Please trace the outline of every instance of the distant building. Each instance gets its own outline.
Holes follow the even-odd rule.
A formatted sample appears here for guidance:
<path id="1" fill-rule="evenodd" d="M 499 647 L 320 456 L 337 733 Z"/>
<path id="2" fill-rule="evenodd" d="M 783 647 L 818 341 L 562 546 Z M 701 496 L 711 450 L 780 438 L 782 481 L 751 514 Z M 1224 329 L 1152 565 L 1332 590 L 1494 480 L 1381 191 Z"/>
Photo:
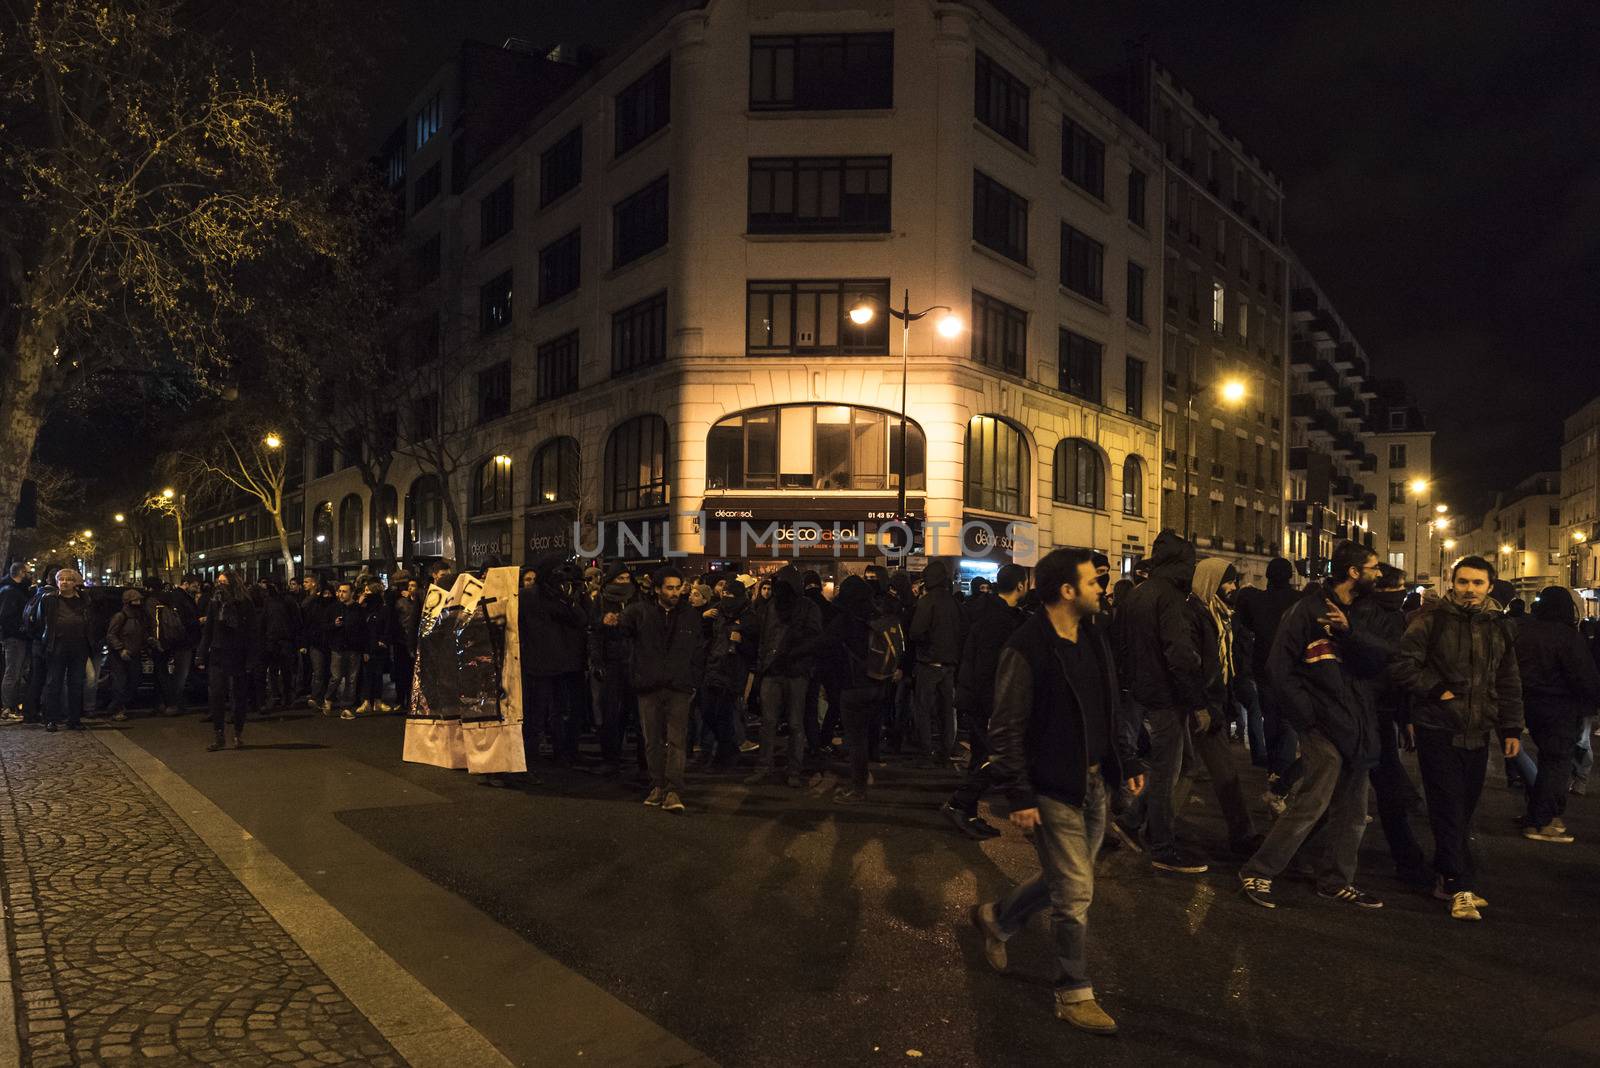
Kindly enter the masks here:
<path id="1" fill-rule="evenodd" d="M 1563 544 L 1560 477 L 1555 471 L 1531 475 L 1508 492 L 1497 494 L 1495 503 L 1476 528 L 1456 536 L 1457 543 L 1448 558 L 1475 553 L 1494 563 L 1500 577 L 1512 583 L 1521 599 L 1530 603 L 1544 585 L 1563 584 L 1562 574 L 1567 555 Z"/>
<path id="2" fill-rule="evenodd" d="M 1380 558 L 1407 572 L 1409 580 L 1423 584 L 1436 583 L 1441 542 L 1450 537 L 1457 521 L 1450 512 L 1435 511 L 1439 504 L 1432 460 L 1433 432 L 1423 412 L 1398 382 L 1380 379 L 1373 385 L 1374 397 L 1369 401 L 1364 436 L 1365 449 L 1375 458 L 1374 470 L 1366 474 L 1377 494 L 1377 508 L 1371 513 L 1370 526 Z"/>
<path id="3" fill-rule="evenodd" d="M 1596 544 L 1600 537 L 1600 441 L 1600 396 L 1596 396 L 1564 421 L 1561 455 L 1561 546 L 1564 564 L 1565 583 L 1583 593 L 1592 615 L 1600 615 L 1600 545 Z"/>

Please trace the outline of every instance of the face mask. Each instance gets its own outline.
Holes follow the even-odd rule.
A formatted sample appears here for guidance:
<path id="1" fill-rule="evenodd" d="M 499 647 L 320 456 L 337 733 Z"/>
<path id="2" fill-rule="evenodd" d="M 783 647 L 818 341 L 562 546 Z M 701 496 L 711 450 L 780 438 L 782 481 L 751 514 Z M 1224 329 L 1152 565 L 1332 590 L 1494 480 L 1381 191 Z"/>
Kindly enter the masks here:
<path id="1" fill-rule="evenodd" d="M 1396 612 L 1402 611 L 1408 591 L 1404 589 L 1376 591 L 1373 595 L 1380 607 L 1387 611 Z"/>

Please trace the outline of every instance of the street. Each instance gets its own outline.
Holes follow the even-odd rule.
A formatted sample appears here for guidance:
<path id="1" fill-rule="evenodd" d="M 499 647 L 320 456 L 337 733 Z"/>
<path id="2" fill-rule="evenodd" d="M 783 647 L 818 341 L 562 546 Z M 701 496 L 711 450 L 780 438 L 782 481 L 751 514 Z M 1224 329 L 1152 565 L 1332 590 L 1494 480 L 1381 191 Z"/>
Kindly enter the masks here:
<path id="1" fill-rule="evenodd" d="M 1375 824 L 1364 842 L 1361 883 L 1386 901 L 1374 914 L 1316 898 L 1309 885 L 1284 880 L 1277 911 L 1259 910 L 1237 895 L 1236 866 L 1219 862 L 1202 878 L 1159 875 L 1126 851 L 1101 858 L 1089 954 L 1098 994 L 1123 1025 L 1119 1038 L 1089 1038 L 1051 1017 L 1049 952 L 1042 919 L 1011 942 L 1011 975 L 988 972 L 965 910 L 1033 873 L 1033 852 L 1015 829 L 981 846 L 953 836 L 935 812 L 953 777 L 889 765 L 866 805 L 840 810 L 818 794 L 691 776 L 687 817 L 644 808 L 634 787 L 541 765 L 544 787 L 491 791 L 462 773 L 400 763 L 400 717 L 341 722 L 298 710 L 250 727 L 244 751 L 204 752 L 207 728 L 188 715 L 52 736 L 14 725 L 0 731 L 8 803 L 2 817 L 11 966 L 17 988 L 24 1064 L 398 1063 L 410 1035 L 480 1035 L 513 1065 L 851 1065 L 910 1059 L 937 1065 L 1304 1063 L 1591 1063 L 1600 1034 L 1600 966 L 1586 945 L 1600 865 L 1600 821 L 1582 798 L 1567 813 L 1576 846 L 1530 844 L 1511 827 L 1517 804 L 1494 768 L 1477 823 L 1487 921 L 1453 924 L 1442 905 L 1393 881 Z M 1186 813 L 1200 843 L 1220 847 L 1221 825 L 1203 783 Z M 202 972 L 141 946 L 164 930 L 210 959 Z M 426 1027 L 382 1011 L 392 989 L 446 1014 Z M 462 1064 L 467 1046 L 412 1041 L 410 1064 Z M 367 982 L 377 964 L 334 975 L 358 948 L 397 972 L 392 986 Z M 265 1029 L 310 1034 L 317 1047 L 238 1044 Z M 224 868 L 230 820 L 263 855 Z M 301 880 L 310 893 L 285 906 L 277 888 Z M 258 886 L 250 880 L 278 864 L 285 875 Z M 314 901 L 328 918 L 296 926 Z M 1260 793 L 1260 772 L 1246 770 L 1250 796 Z"/>

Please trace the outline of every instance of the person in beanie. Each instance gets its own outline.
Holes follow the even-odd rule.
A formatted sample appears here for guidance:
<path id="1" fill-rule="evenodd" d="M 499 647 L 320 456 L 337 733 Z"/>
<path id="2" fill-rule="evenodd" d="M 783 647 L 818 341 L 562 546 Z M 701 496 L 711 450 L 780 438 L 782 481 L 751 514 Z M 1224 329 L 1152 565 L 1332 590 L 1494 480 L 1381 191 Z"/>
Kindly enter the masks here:
<path id="1" fill-rule="evenodd" d="M 970 919 L 983 937 L 986 960 L 997 972 L 1008 967 L 1006 942 L 1024 928 L 1031 916 L 1049 906 L 1057 969 L 1054 1000 L 1056 1016 L 1087 1033 L 1115 1034 L 1116 1022 L 1098 1003 L 1088 973 L 1086 948 L 1087 916 L 1093 897 L 1095 860 L 1106 828 L 1109 793 L 1124 786 L 1136 796 L 1145 786 L 1143 771 L 1127 742 L 1130 733 L 1122 723 L 1115 661 L 1100 628 L 1091 626 L 1103 593 L 1086 549 L 1054 549 L 1037 564 L 1035 578 L 1042 609 L 1017 628 L 1000 652 L 989 738 L 998 780 L 1007 793 L 1011 822 L 1030 837 L 1040 863 L 1040 873 L 1002 899 L 975 907 Z"/>
<path id="2" fill-rule="evenodd" d="M 1478 922 L 1488 902 L 1477 893 L 1475 865 L 1470 845 L 1471 823 L 1484 784 L 1491 738 L 1498 738 L 1498 748 L 1508 759 L 1518 755 L 1523 724 L 1522 684 L 1511 631 L 1502 618 L 1501 605 L 1488 595 L 1496 573 L 1493 565 L 1479 556 L 1466 556 L 1452 566 L 1450 588 L 1442 599 L 1424 608 L 1408 626 L 1391 669 L 1392 677 L 1411 694 L 1407 731 L 1416 749 L 1435 845 L 1436 897 L 1449 903 L 1452 919 Z"/>
<path id="3" fill-rule="evenodd" d="M 231 701 L 234 747 L 243 748 L 242 734 L 249 702 L 247 667 L 251 654 L 251 644 L 257 629 L 254 606 L 241 580 L 231 571 L 223 571 L 217 578 L 206 611 L 203 633 L 195 658 L 197 667 L 207 670 L 208 700 L 214 738 L 207 751 L 218 751 L 225 747 L 224 731 L 227 708 Z"/>
<path id="4" fill-rule="evenodd" d="M 756 770 L 746 780 L 747 785 L 757 785 L 774 778 L 779 717 L 784 717 L 789 727 L 789 758 L 786 781 L 791 788 L 801 786 L 807 736 L 804 725 L 806 691 L 822 629 L 820 612 L 814 603 L 804 596 L 800 572 L 791 564 L 780 569 L 773 578 L 771 597 L 753 612 L 742 618 L 733 639 L 741 644 L 750 642 L 757 650 L 756 666 L 761 675 L 761 755 Z"/>
<path id="5" fill-rule="evenodd" d="M 127 720 L 127 704 L 136 689 L 141 674 L 142 660 L 150 635 L 150 621 L 142 603 L 142 593 L 135 588 L 123 591 L 121 610 L 112 617 L 107 630 L 106 641 L 107 651 L 102 667 L 102 675 L 108 679 L 112 693 L 110 704 L 111 718 L 119 722 Z"/>
<path id="6" fill-rule="evenodd" d="M 685 585 L 682 574 L 674 567 L 663 567 L 655 576 L 651 599 L 639 598 L 619 615 L 608 614 L 602 618 L 602 625 L 623 630 L 632 638 L 631 681 L 638 703 L 641 728 L 644 738 L 652 788 L 643 804 L 674 813 L 683 813 L 684 775 L 689 708 L 695 680 L 702 668 L 702 616 L 684 602 Z"/>
<path id="7" fill-rule="evenodd" d="M 1537 778 L 1528 787 L 1528 808 L 1522 834 L 1530 840 L 1560 844 L 1573 843 L 1563 819 L 1573 764 L 1572 756 L 1584 716 L 1600 702 L 1600 672 L 1577 628 L 1576 609 L 1567 588 L 1549 585 L 1541 590 L 1530 612 L 1518 626 L 1515 647 L 1522 688 L 1526 722 L 1537 751 Z"/>
<path id="8" fill-rule="evenodd" d="M 846 578 L 832 604 L 832 616 L 823 633 L 819 667 L 830 693 L 838 694 L 850 761 L 851 783 L 837 790 L 833 798 L 835 803 L 850 804 L 864 802 L 868 783 L 869 727 L 874 711 L 884 698 L 886 681 L 875 679 L 868 673 L 873 605 L 871 589 L 862 577 L 852 575 Z"/>
<path id="9" fill-rule="evenodd" d="M 635 698 L 629 677 L 631 658 L 631 638 L 627 630 L 602 623 L 607 616 L 620 617 L 637 598 L 631 570 L 620 561 L 610 567 L 604 577 L 605 581 L 591 611 L 589 635 L 589 668 L 597 683 L 600 715 L 600 740 L 603 774 L 610 777 L 620 774 L 626 726 L 637 717 Z M 641 770 L 646 766 L 642 743 L 637 756 Z"/>

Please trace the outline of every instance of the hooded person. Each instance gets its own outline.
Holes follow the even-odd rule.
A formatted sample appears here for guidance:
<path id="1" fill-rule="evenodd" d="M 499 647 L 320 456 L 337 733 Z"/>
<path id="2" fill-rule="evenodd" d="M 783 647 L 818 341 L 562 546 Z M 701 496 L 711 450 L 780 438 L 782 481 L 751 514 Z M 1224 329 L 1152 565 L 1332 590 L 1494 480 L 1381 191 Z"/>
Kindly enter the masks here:
<path id="1" fill-rule="evenodd" d="M 551 553 L 534 560 L 531 570 L 535 578 L 532 587 L 521 590 L 518 597 L 518 624 L 525 713 L 523 727 L 525 753 L 531 758 L 537 754 L 541 729 L 548 737 L 556 763 L 569 766 L 577 761 L 583 704 L 581 691 L 585 662 L 588 619 L 566 565 L 566 554 Z"/>
<path id="2" fill-rule="evenodd" d="M 631 636 L 626 629 L 605 623 L 609 617 L 614 623 L 638 597 L 631 570 L 625 563 L 617 562 L 607 568 L 602 586 L 590 613 L 589 628 L 589 669 L 597 684 L 600 713 L 600 741 L 604 775 L 613 776 L 620 773 L 624 738 L 628 723 L 637 721 L 637 705 L 630 679 L 632 656 Z M 645 766 L 642 741 L 636 753 L 640 770 Z"/>
<path id="3" fill-rule="evenodd" d="M 874 679 L 869 672 L 870 643 L 872 639 L 871 622 L 875 609 L 871 587 L 862 577 L 852 575 L 845 579 L 833 603 L 834 612 L 821 637 L 819 660 L 820 674 L 826 679 L 830 693 L 838 694 L 850 760 L 850 784 L 836 790 L 833 801 L 843 804 L 859 803 L 865 799 L 868 782 L 869 731 L 874 713 L 882 707 L 886 680 Z"/>
<path id="4" fill-rule="evenodd" d="M 916 724 L 921 755 L 934 767 L 945 767 L 958 758 L 955 706 L 955 675 L 961 656 L 961 612 L 952 592 L 949 565 L 942 559 L 931 560 L 922 574 L 924 591 L 914 608 L 908 638 L 915 650 L 914 689 L 916 704 Z M 934 724 L 942 731 L 942 742 L 935 743 Z"/>
<path id="5" fill-rule="evenodd" d="M 150 618 L 143 606 L 143 595 L 138 589 L 127 589 L 121 595 L 121 609 L 110 620 L 106 635 L 106 653 L 101 673 L 110 680 L 112 720 L 125 721 L 127 705 L 137 687 L 141 672 L 142 661 L 150 636 Z"/>
<path id="6" fill-rule="evenodd" d="M 807 738 L 805 723 L 805 696 L 822 630 L 821 614 L 816 605 L 804 596 L 801 573 L 790 563 L 773 575 L 772 595 L 758 610 L 743 617 L 734 632 L 736 643 L 750 643 L 757 649 L 756 669 L 762 676 L 760 697 L 762 717 L 761 755 L 757 768 L 745 781 L 752 786 L 768 781 L 776 774 L 775 764 L 778 719 L 784 715 L 789 727 L 788 786 L 799 788 Z"/>
<path id="7" fill-rule="evenodd" d="M 1131 591 L 1115 617 L 1116 647 L 1124 659 L 1118 669 L 1126 676 L 1132 715 L 1145 721 L 1150 739 L 1150 782 L 1139 798 L 1110 827 L 1120 840 L 1137 849 L 1141 832 L 1153 866 L 1159 871 L 1195 874 L 1207 871 L 1206 860 L 1178 845 L 1175 830 L 1177 789 L 1185 764 L 1193 762 L 1190 725 L 1208 726 L 1210 720 L 1201 651 L 1192 619 L 1186 605 L 1196 570 L 1194 546 L 1171 530 L 1164 530 L 1158 535 L 1148 562 L 1150 577 Z"/>
<path id="8" fill-rule="evenodd" d="M 731 768 L 736 764 L 739 752 L 736 721 L 748 673 L 739 645 L 731 638 L 741 616 L 750 605 L 749 589 L 755 584 L 731 581 L 723 583 L 724 593 L 708 603 L 702 614 L 709 624 L 702 689 L 699 695 L 702 730 L 699 742 L 705 765 L 721 770 Z"/>
<path id="9" fill-rule="evenodd" d="M 1525 718 L 1538 754 L 1536 779 L 1528 785 L 1528 806 L 1523 833 L 1528 839 L 1565 845 L 1574 841 L 1563 820 L 1573 762 L 1572 757 L 1584 719 L 1600 702 L 1600 673 L 1577 626 L 1577 614 L 1567 588 L 1549 585 L 1541 590 L 1526 619 L 1518 626 L 1515 648 L 1521 679 Z"/>
<path id="10" fill-rule="evenodd" d="M 1294 567 L 1288 559 L 1276 557 L 1267 564 L 1267 589 L 1244 588 L 1236 598 L 1235 629 L 1249 631 L 1250 665 L 1260 709 L 1265 750 L 1263 763 L 1268 772 L 1268 788 L 1262 799 L 1275 814 L 1282 811 L 1284 798 L 1293 784 L 1297 741 L 1293 728 L 1284 721 L 1267 669 L 1267 660 L 1283 616 L 1302 594 L 1293 587 Z"/>

